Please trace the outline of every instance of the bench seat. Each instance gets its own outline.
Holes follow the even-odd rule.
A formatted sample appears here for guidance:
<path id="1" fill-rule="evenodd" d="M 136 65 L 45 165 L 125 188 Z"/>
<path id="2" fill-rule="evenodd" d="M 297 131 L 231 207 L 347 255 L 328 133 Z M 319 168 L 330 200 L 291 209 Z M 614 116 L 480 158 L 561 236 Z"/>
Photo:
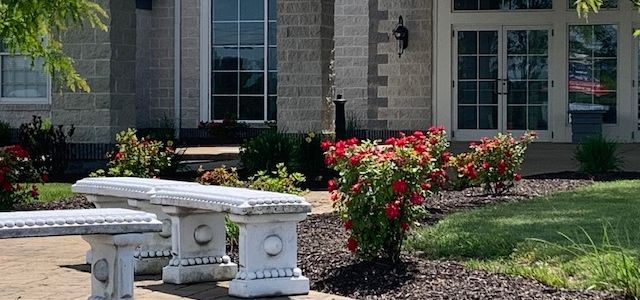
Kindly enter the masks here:
<path id="1" fill-rule="evenodd" d="M 0 239 L 11 238 L 38 237 L 73 235 L 79 235 L 91 245 L 93 256 L 91 263 L 91 296 L 87 299 L 94 300 L 110 300 L 133 299 L 134 276 L 133 265 L 133 254 L 136 248 L 143 240 L 142 233 L 151 232 L 159 232 L 162 228 L 162 223 L 156 219 L 155 215 L 149 213 L 124 209 L 89 209 L 87 210 L 70 210 L 15 212 L 0 213 Z"/>

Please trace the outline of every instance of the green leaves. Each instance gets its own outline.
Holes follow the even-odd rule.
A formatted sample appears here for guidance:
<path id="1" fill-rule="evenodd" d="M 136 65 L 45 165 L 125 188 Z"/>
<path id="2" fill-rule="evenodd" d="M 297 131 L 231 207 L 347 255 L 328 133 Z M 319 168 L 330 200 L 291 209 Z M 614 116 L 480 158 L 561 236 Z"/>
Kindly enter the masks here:
<path id="1" fill-rule="evenodd" d="M 85 79 L 80 76 L 75 68 L 73 59 L 64 53 L 62 39 L 63 35 L 72 26 L 83 26 L 87 25 L 106 32 L 108 28 L 105 22 L 109 16 L 105 10 L 98 4 L 90 0 L 1 0 L 0 5 L 0 38 L 5 48 L 10 52 L 29 56 L 33 59 L 42 59 L 44 63 L 44 70 L 51 75 L 61 84 L 73 91 L 80 90 L 89 92 L 90 88 Z"/>

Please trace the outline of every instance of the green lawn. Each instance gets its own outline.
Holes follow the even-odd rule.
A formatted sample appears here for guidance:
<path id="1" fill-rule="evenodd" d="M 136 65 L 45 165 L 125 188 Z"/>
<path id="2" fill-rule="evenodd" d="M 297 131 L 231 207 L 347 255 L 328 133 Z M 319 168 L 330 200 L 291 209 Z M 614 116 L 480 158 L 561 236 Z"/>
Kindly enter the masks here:
<path id="1" fill-rule="evenodd" d="M 640 252 L 640 181 L 620 181 L 608 183 L 601 183 L 573 192 L 566 192 L 529 201 L 496 205 L 451 215 L 435 225 L 421 229 L 407 241 L 407 249 L 423 251 L 429 258 L 461 260 L 468 266 L 495 272 L 514 274 L 536 279 L 553 286 L 573 288 L 595 288 L 621 291 L 630 295 L 640 295 L 640 263 L 638 259 Z"/>
<path id="2" fill-rule="evenodd" d="M 71 191 L 71 184 L 67 183 L 48 183 L 44 184 L 36 184 L 39 192 L 39 197 L 38 202 L 50 202 L 64 199 L 69 197 L 73 195 Z"/>

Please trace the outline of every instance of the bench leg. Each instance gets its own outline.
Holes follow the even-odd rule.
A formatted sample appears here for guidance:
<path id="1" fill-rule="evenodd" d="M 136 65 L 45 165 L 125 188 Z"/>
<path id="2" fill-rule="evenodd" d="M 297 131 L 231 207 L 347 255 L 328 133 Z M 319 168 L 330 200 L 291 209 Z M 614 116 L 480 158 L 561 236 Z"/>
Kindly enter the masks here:
<path id="1" fill-rule="evenodd" d="M 230 219 L 239 225 L 240 231 L 239 243 L 240 269 L 235 278 L 229 283 L 229 295 L 237 297 L 246 298 L 307 294 L 310 288 L 308 278 L 302 276 L 302 272 L 297 266 L 297 223 L 306 218 L 306 214 L 292 214 L 257 215 L 249 216 L 230 215 Z"/>
<path id="2" fill-rule="evenodd" d="M 87 194 L 85 196 L 89 202 L 93 203 L 97 208 L 116 208 L 131 209 L 135 209 L 128 205 L 126 198 L 124 198 L 109 196 L 97 195 Z M 93 260 L 93 255 L 91 250 L 88 250 L 85 255 L 85 262 L 88 264 L 92 264 Z"/>
<path id="3" fill-rule="evenodd" d="M 143 240 L 143 234 L 123 234 L 119 235 L 86 235 L 81 237 L 91 245 L 93 260 L 91 268 L 91 296 L 87 299 L 92 300 L 129 300 L 133 299 L 134 293 L 134 263 L 133 256 L 135 249 Z"/>
<path id="4" fill-rule="evenodd" d="M 135 209 L 155 214 L 159 220 L 164 224 L 161 232 L 144 233 L 144 241 L 134 253 L 135 263 L 135 275 L 158 275 L 162 274 L 162 269 L 169 264 L 171 257 L 171 251 L 172 247 L 171 240 L 171 221 L 169 216 L 162 210 L 161 206 L 151 204 L 147 201 L 128 199 L 129 206 Z"/>
<path id="5" fill-rule="evenodd" d="M 231 262 L 229 256 L 226 255 L 226 243 L 225 214 L 206 211 L 201 211 L 170 206 L 166 206 L 162 209 L 171 217 L 172 235 L 172 258 L 167 266 L 163 269 L 162 278 L 165 283 L 180 284 L 213 281 L 220 281 L 233 279 L 237 272 L 237 265 Z"/>

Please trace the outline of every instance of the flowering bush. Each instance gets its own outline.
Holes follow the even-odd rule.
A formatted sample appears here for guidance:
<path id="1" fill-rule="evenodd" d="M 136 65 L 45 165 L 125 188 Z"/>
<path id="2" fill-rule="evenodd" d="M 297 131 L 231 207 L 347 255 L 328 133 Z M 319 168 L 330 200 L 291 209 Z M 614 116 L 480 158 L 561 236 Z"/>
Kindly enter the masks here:
<path id="1" fill-rule="evenodd" d="M 157 177 L 162 171 L 171 168 L 175 152 L 170 141 L 166 146 L 161 141 L 147 140 L 143 138 L 139 140 L 136 135 L 136 130 L 132 129 L 128 129 L 121 132 L 116 135 L 117 151 L 110 154 L 111 158 L 107 165 L 107 170 L 98 170 L 90 175 L 94 177 L 101 176 L 107 176 L 118 177 L 116 176 L 150 178 Z"/>
<path id="2" fill-rule="evenodd" d="M 19 182 L 38 182 L 47 178 L 46 176 L 40 177 L 34 167 L 33 167 L 29 158 L 31 154 L 19 145 L 16 145 L 0 148 L 0 210 L 7 210 L 12 208 L 14 204 L 27 202 L 33 199 L 37 199 L 39 194 L 36 185 L 29 186 L 25 184 L 19 184 Z"/>
<path id="3" fill-rule="evenodd" d="M 204 171 L 200 166 L 199 173 L 201 174 L 196 180 L 198 183 L 206 185 L 214 185 L 234 187 L 241 187 L 245 186 L 245 183 L 239 179 L 239 176 L 236 168 L 227 169 L 225 166 L 222 166 L 208 171 Z"/>
<path id="4" fill-rule="evenodd" d="M 446 184 L 447 180 L 445 172 L 450 156 L 446 150 L 449 144 L 444 129 L 433 127 L 426 133 L 417 131 L 411 135 L 387 139 L 382 146 L 378 141 L 360 141 L 353 139 L 333 143 L 326 141 L 322 143 L 326 164 L 338 172 L 340 177 L 329 181 L 328 188 L 337 211 L 344 222 L 344 228 L 352 233 L 347 242 L 348 249 L 366 259 L 372 259 L 383 256 L 394 261 L 399 259 L 401 247 L 407 233 L 425 213 L 424 204 L 426 197 Z"/>
<path id="5" fill-rule="evenodd" d="M 480 144 L 471 143 L 470 148 L 470 152 L 459 155 L 453 159 L 452 164 L 455 168 L 458 177 L 474 185 L 482 186 L 487 193 L 496 194 L 501 194 L 507 191 L 514 186 L 514 183 L 521 180 L 520 170 L 527 147 L 536 137 L 535 132 L 526 132 L 518 141 L 510 135 L 499 133 L 495 138 L 483 138 Z"/>

